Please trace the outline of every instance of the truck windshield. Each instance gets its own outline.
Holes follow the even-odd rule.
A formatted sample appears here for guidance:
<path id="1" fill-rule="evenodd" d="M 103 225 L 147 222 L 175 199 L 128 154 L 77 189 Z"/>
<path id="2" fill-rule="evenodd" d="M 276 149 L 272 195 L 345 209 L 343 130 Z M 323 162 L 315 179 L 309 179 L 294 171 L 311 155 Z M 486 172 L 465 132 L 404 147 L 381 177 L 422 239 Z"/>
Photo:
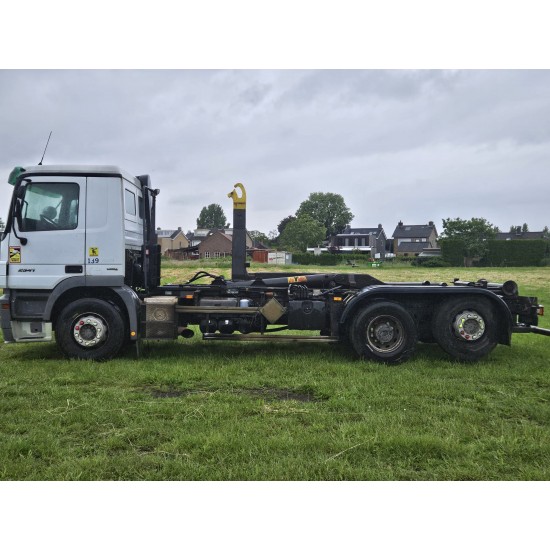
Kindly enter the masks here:
<path id="1" fill-rule="evenodd" d="M 77 228 L 78 222 L 79 185 L 75 183 L 29 183 L 26 188 L 22 206 L 22 225 L 21 230 L 26 232 L 60 230 L 71 230 Z"/>

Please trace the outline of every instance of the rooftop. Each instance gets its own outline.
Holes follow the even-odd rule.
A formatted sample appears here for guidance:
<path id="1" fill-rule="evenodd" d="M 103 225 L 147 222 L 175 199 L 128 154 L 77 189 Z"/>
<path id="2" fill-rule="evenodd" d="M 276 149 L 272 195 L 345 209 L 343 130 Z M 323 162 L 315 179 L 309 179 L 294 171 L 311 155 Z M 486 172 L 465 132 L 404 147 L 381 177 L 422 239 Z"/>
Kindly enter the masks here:
<path id="1" fill-rule="evenodd" d="M 496 240 L 514 240 L 521 239 L 530 240 L 537 239 L 550 238 L 543 231 L 537 232 L 531 232 L 529 231 L 525 232 L 522 231 L 518 232 L 500 232 L 496 234 Z"/>
<path id="2" fill-rule="evenodd" d="M 355 228 L 347 225 L 343 232 L 336 235 L 336 236 L 340 237 L 351 236 L 349 235 L 358 236 L 365 236 L 373 234 L 378 236 L 383 230 L 382 225 L 379 223 L 378 227 L 372 228 Z"/>
<path id="3" fill-rule="evenodd" d="M 433 222 L 423 225 L 406 225 L 402 223 L 404 222 L 399 222 L 392 236 L 395 238 L 410 238 L 414 237 L 419 238 L 426 238 L 430 236 L 434 230 L 437 238 L 437 231 Z"/>

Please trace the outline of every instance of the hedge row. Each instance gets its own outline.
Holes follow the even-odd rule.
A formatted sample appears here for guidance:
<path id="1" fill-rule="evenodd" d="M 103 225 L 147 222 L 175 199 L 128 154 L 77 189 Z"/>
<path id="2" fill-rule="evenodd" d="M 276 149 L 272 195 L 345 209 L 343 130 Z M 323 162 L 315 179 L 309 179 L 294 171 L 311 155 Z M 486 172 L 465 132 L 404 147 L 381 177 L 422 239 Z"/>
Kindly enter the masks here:
<path id="1" fill-rule="evenodd" d="M 323 253 L 320 255 L 315 255 L 311 253 L 293 253 L 292 258 L 293 263 L 303 265 L 322 265 L 326 266 L 337 265 L 340 263 L 340 257 L 333 254 Z"/>
<path id="2" fill-rule="evenodd" d="M 489 266 L 508 266 L 512 267 L 533 266 L 537 266 L 541 265 L 544 258 L 550 254 L 550 242 L 547 240 L 532 240 L 522 241 L 518 240 L 502 241 L 494 241 L 489 243 L 489 250 L 486 259 Z"/>
<path id="3" fill-rule="evenodd" d="M 370 257 L 368 254 L 356 254 L 358 253 L 342 254 L 322 253 L 319 255 L 315 255 L 311 253 L 293 253 L 292 258 L 293 263 L 304 265 L 311 265 L 332 266 L 346 263 L 347 261 L 354 262 L 364 262 L 369 261 Z"/>
<path id="4" fill-rule="evenodd" d="M 537 266 L 543 265 L 545 258 L 550 257 L 550 241 L 546 239 L 542 240 L 514 240 L 506 241 L 494 240 L 488 242 L 488 252 L 485 257 L 480 260 L 479 265 L 491 267 L 514 267 Z M 443 260 L 454 266 L 463 266 L 465 246 L 463 241 L 459 239 L 447 239 L 440 242 Z"/>
<path id="5" fill-rule="evenodd" d="M 463 241 L 459 239 L 444 239 L 440 241 L 441 252 L 443 260 L 448 263 L 452 266 L 463 266 L 464 264 L 465 246 Z"/>

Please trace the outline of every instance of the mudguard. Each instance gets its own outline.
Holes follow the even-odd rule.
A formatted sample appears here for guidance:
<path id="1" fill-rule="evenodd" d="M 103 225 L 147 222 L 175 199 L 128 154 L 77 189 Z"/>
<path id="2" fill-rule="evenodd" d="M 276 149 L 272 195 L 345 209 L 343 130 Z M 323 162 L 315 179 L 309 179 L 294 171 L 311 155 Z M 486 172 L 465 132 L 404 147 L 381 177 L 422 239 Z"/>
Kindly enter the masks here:
<path id="1" fill-rule="evenodd" d="M 396 285 L 386 284 L 382 286 L 374 286 L 364 288 L 348 302 L 340 320 L 340 327 L 347 325 L 353 318 L 356 312 L 369 303 L 376 300 L 387 300 L 399 303 L 410 297 L 417 297 L 423 300 L 438 300 L 442 298 L 463 297 L 469 296 L 486 298 L 494 305 L 499 322 L 499 343 L 510 346 L 513 323 L 512 315 L 505 302 L 496 294 L 484 288 L 443 286 L 439 285 Z"/>

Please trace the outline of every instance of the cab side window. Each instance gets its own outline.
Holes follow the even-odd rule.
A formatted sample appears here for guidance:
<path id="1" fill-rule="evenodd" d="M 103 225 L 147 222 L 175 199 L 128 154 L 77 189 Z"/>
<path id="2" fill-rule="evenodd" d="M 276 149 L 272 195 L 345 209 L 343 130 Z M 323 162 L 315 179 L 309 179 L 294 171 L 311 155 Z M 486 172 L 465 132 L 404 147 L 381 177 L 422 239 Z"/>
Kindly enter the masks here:
<path id="1" fill-rule="evenodd" d="M 125 189 L 125 212 L 130 215 L 135 216 L 136 214 L 136 199 L 135 194 L 131 191 L 127 189 Z"/>
<path id="2" fill-rule="evenodd" d="M 21 209 L 22 214 L 21 218 L 22 224 L 21 230 L 26 232 L 60 230 L 71 230 L 77 228 L 78 222 L 79 185 L 75 183 L 29 183 L 26 188 Z"/>

